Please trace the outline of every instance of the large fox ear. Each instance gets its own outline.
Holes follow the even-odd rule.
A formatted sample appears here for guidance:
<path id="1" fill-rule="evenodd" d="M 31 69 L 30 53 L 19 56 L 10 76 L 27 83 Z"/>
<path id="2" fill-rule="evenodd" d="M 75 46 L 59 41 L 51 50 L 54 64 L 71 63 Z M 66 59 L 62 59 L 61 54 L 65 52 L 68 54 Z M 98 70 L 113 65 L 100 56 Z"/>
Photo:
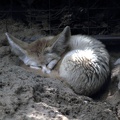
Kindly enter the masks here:
<path id="1" fill-rule="evenodd" d="M 27 54 L 27 51 L 25 49 L 28 45 L 28 44 L 18 39 L 7 33 L 5 33 L 6 36 L 11 47 L 12 52 L 14 52 L 22 61 L 24 59 Z"/>
<path id="2" fill-rule="evenodd" d="M 71 34 L 70 27 L 68 26 L 66 27 L 65 27 L 63 31 L 57 36 L 57 40 L 53 43 L 51 48 L 51 52 L 54 52 L 58 54 L 62 54 L 64 52 L 68 45 L 68 42 L 70 38 Z"/>

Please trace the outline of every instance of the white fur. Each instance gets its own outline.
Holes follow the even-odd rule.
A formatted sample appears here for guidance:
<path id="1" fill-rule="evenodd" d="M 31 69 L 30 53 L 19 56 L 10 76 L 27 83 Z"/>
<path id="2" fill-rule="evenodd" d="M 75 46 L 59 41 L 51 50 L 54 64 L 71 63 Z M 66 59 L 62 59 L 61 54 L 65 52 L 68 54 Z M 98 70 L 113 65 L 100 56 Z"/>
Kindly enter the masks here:
<path id="1" fill-rule="evenodd" d="M 50 69 L 54 69 L 52 68 L 57 64 L 58 60 L 52 60 L 48 65 L 47 67 Z"/>
<path id="2" fill-rule="evenodd" d="M 51 71 L 44 65 L 43 67 L 42 65 L 42 72 L 45 73 L 50 74 Z"/>
<path id="3" fill-rule="evenodd" d="M 94 93 L 101 88 L 101 87 L 105 82 L 106 81 L 109 74 L 109 55 L 107 51 L 105 50 L 104 45 L 100 42 L 88 36 L 77 35 L 75 36 L 71 36 L 70 43 L 69 43 L 71 50 L 71 51 L 66 54 L 63 59 L 60 66 L 59 72 L 61 77 L 65 79 L 70 86 L 72 87 L 75 92 L 79 94 L 90 95 Z"/>

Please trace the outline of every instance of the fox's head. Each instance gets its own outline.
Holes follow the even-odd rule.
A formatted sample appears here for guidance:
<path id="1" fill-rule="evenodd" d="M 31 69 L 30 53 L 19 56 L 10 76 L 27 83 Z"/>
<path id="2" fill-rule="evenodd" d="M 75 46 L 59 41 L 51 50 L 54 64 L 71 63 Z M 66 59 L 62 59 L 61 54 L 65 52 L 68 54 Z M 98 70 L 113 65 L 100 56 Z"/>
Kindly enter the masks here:
<path id="1" fill-rule="evenodd" d="M 13 52 L 27 65 L 28 65 L 33 68 L 40 69 L 45 73 L 49 73 L 51 69 L 55 66 L 61 57 L 61 56 L 65 51 L 68 46 L 68 42 L 70 38 L 71 34 L 70 30 L 70 26 L 69 28 L 68 26 L 64 28 L 64 29 L 61 33 L 56 36 L 51 36 L 42 38 L 39 40 L 37 40 L 29 44 L 18 39 L 7 33 L 6 34 L 8 41 L 11 47 L 12 52 Z"/>

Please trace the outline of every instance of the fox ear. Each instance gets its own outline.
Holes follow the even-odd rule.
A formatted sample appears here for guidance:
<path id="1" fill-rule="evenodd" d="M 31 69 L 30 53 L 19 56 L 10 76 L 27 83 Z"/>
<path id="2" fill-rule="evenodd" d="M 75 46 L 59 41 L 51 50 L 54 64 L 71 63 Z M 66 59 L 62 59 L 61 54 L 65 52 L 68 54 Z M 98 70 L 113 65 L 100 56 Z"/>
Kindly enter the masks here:
<path id="1" fill-rule="evenodd" d="M 70 38 L 71 34 L 70 27 L 68 26 L 66 27 L 65 27 L 63 31 L 57 36 L 57 39 L 53 44 L 51 48 L 51 52 L 54 52 L 58 54 L 62 54 L 64 52 L 68 45 L 68 42 Z"/>
<path id="2" fill-rule="evenodd" d="M 27 51 L 25 49 L 28 45 L 28 44 L 18 39 L 7 33 L 5 33 L 6 36 L 11 47 L 12 52 L 14 52 L 22 61 L 27 55 Z"/>

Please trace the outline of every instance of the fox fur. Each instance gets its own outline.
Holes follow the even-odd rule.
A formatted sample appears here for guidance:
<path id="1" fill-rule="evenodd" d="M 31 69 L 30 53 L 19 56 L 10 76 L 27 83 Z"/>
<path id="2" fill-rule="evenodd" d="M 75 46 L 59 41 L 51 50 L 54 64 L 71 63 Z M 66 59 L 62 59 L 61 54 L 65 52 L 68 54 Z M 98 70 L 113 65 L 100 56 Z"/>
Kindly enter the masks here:
<path id="1" fill-rule="evenodd" d="M 109 55 L 103 44 L 99 41 L 89 36 L 83 35 L 71 35 L 70 27 L 68 26 L 64 28 L 64 29 L 61 33 L 56 36 L 52 36 L 44 37 L 29 44 L 20 40 L 19 40 L 8 33 L 6 33 L 7 38 L 13 52 L 23 61 L 25 65 L 29 66 L 32 68 L 36 68 L 32 71 L 37 71 L 39 74 L 45 77 L 50 77 L 59 79 L 63 80 L 78 94 L 83 95 L 87 95 L 89 96 L 97 92 L 103 85 L 106 82 L 110 72 L 109 67 Z"/>

